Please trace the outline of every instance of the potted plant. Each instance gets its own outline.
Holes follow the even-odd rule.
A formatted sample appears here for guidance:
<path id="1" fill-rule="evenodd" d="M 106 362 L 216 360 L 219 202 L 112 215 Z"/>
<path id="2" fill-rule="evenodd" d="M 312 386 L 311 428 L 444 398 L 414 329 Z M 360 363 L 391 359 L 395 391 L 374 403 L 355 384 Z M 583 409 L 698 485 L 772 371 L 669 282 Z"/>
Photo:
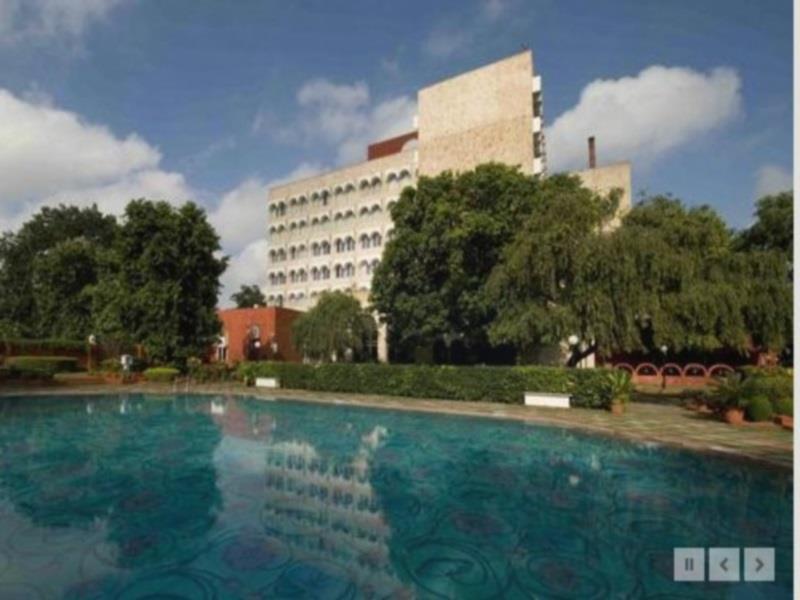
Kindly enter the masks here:
<path id="1" fill-rule="evenodd" d="M 622 370 L 616 370 L 608 374 L 606 385 L 606 392 L 608 400 L 608 407 L 612 414 L 617 415 L 622 415 L 625 410 L 625 406 L 629 400 L 632 389 L 632 383 L 629 374 Z"/>
<path id="2" fill-rule="evenodd" d="M 737 374 L 732 374 L 719 381 L 713 395 L 713 404 L 717 411 L 728 424 L 735 425 L 740 425 L 744 423 L 746 399 L 745 398 L 745 391 L 741 375 Z"/>

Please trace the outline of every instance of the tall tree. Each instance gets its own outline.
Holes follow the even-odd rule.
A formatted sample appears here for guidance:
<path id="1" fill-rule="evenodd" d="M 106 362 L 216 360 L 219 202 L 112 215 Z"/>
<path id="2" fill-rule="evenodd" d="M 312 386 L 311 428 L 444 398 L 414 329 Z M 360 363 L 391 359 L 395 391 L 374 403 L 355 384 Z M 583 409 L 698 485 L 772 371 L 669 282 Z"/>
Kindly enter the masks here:
<path id="1" fill-rule="evenodd" d="M 231 295 L 230 299 L 236 303 L 237 308 L 245 308 L 262 307 L 266 305 L 266 299 L 259 286 L 254 284 L 255 285 L 242 285 L 239 291 Z"/>
<path id="2" fill-rule="evenodd" d="M 614 317 L 614 308 L 610 300 L 593 283 L 591 273 L 595 267 L 603 230 L 615 213 L 618 203 L 618 195 L 600 196 L 583 187 L 576 176 L 555 175 L 541 183 L 535 193 L 535 209 L 520 223 L 515 236 L 505 247 L 502 259 L 492 272 L 488 285 L 489 298 L 497 307 L 497 315 L 490 327 L 490 337 L 496 343 L 511 343 L 524 354 L 537 346 L 556 344 L 576 335 L 583 340 L 586 352 L 595 347 L 597 337 L 603 337 L 602 329 L 610 327 Z"/>
<path id="3" fill-rule="evenodd" d="M 791 326 L 791 291 L 786 273 L 786 263 L 776 251 L 736 251 L 732 232 L 710 207 L 687 208 L 678 200 L 658 196 L 634 207 L 615 231 L 605 232 L 592 220 L 602 216 L 591 200 L 580 200 L 580 190 L 570 195 L 559 194 L 560 200 L 540 207 L 521 228 L 492 277 L 490 286 L 501 308 L 491 330 L 496 339 L 512 342 L 521 349 L 578 336 L 581 350 L 573 353 L 572 362 L 595 349 L 602 354 L 637 351 L 652 352 L 666 345 L 669 351 L 711 351 L 727 348 L 745 351 L 755 346 L 778 350 L 788 343 Z"/>
<path id="4" fill-rule="evenodd" d="M 84 340 L 90 334 L 92 326 L 92 302 L 91 291 L 97 282 L 98 270 L 98 248 L 95 244 L 81 237 L 63 241 L 37 255 L 32 264 L 31 278 L 35 301 L 35 329 L 47 337 Z"/>
<path id="5" fill-rule="evenodd" d="M 365 358 L 376 332 L 376 328 L 374 320 L 368 311 L 362 308 L 358 301 L 351 296 L 342 292 L 323 292 L 315 306 L 296 320 L 293 325 L 293 341 L 298 350 L 309 359 L 324 362 L 345 360 L 349 356 L 356 360 Z"/>
<path id="6" fill-rule="evenodd" d="M 220 285 L 219 278 L 226 268 L 228 258 L 216 256 L 220 250 L 219 237 L 208 222 L 204 211 L 191 202 L 176 208 L 165 202 L 154 202 L 141 199 L 129 202 L 110 254 L 105 258 L 103 275 L 95 293 L 95 321 L 99 333 L 118 339 L 125 339 L 143 344 L 151 358 L 160 361 L 184 361 L 187 357 L 203 355 L 219 333 L 220 326 L 215 309 Z"/>
<path id="7" fill-rule="evenodd" d="M 95 206 L 84 208 L 61 205 L 53 208 L 45 207 L 30 219 L 15 233 L 7 232 L 0 236 L 0 313 L 3 317 L 16 323 L 25 335 L 40 337 L 49 335 L 50 326 L 37 317 L 37 300 L 33 285 L 34 265 L 37 258 L 61 243 L 73 240 L 83 240 L 87 244 L 102 248 L 110 245 L 115 235 L 117 225 L 114 217 L 102 214 Z"/>
<path id="8" fill-rule="evenodd" d="M 504 245 L 510 240 L 520 221 L 531 212 L 537 180 L 505 165 L 487 164 L 457 175 L 447 172 L 435 177 L 421 177 L 416 188 L 406 188 L 392 211 L 394 235 L 385 248 L 382 260 L 373 277 L 371 301 L 388 325 L 393 345 L 407 348 L 444 341 L 448 345 L 457 339 L 470 349 L 487 346 L 487 329 L 495 315 L 496 305 L 488 298 L 485 288 L 486 279 L 499 260 Z"/>
<path id="9" fill-rule="evenodd" d="M 756 222 L 741 233 L 739 243 L 744 249 L 777 251 L 783 253 L 792 262 L 793 250 L 793 191 L 787 191 L 778 194 L 765 196 L 758 200 L 755 216 Z"/>

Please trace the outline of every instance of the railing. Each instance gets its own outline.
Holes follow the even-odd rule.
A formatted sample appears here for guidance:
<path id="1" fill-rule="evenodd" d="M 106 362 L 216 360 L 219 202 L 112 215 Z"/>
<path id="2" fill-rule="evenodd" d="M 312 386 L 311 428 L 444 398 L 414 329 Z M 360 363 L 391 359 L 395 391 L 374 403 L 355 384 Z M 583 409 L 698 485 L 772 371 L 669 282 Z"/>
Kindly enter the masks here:
<path id="1" fill-rule="evenodd" d="M 683 366 L 673 363 L 666 363 L 659 367 L 650 362 L 640 363 L 635 366 L 629 363 L 621 362 L 613 365 L 614 368 L 624 370 L 629 373 L 634 384 L 690 387 L 695 386 L 704 386 L 714 380 L 735 372 L 732 366 L 722 363 L 717 363 L 708 367 L 698 363 L 689 363 Z"/>

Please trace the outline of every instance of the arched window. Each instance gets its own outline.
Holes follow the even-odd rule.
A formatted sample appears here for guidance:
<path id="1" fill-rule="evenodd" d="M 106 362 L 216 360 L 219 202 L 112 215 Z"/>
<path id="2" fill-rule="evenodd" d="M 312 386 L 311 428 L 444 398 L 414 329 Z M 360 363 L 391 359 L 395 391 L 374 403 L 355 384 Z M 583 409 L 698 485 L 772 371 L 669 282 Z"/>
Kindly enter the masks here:
<path id="1" fill-rule="evenodd" d="M 355 268 L 353 264 L 351 263 L 347 263 L 344 268 L 344 273 L 345 277 L 353 277 L 355 274 Z"/>
<path id="2" fill-rule="evenodd" d="M 342 252 L 345 250 L 345 244 L 344 240 L 337 238 L 335 241 L 335 248 L 337 253 Z"/>
<path id="3" fill-rule="evenodd" d="M 323 255 L 324 253 L 325 255 L 330 254 L 331 250 L 331 246 L 329 242 L 327 241 L 323 241 L 321 245 L 321 249 Z"/>
<path id="4" fill-rule="evenodd" d="M 296 279 L 296 272 L 293 270 L 291 270 L 289 274 L 289 279 L 291 283 L 295 283 Z"/>
<path id="5" fill-rule="evenodd" d="M 319 218 L 315 217 L 314 217 L 311 222 L 311 225 L 314 226 L 319 224 Z"/>
<path id="6" fill-rule="evenodd" d="M 355 239 L 350 236 L 348 236 L 345 241 L 346 250 L 348 251 L 352 251 L 356 249 L 356 244 Z"/>
<path id="7" fill-rule="evenodd" d="M 342 213 L 338 212 L 336 214 L 335 212 L 334 219 L 333 217 L 334 222 L 341 220 L 343 217 Z"/>
<path id="8" fill-rule="evenodd" d="M 368 261 L 366 260 L 362 260 L 359 264 L 359 268 L 360 272 L 366 275 L 370 274 L 370 266 Z"/>
<path id="9" fill-rule="evenodd" d="M 359 183 L 359 188 L 362 190 L 368 189 L 370 186 L 370 181 L 366 178 L 362 178 Z"/>
<path id="10" fill-rule="evenodd" d="M 370 248 L 370 241 L 371 243 L 370 236 L 367 234 L 362 234 L 359 238 L 360 245 L 362 249 L 366 249 Z"/>
<path id="11" fill-rule="evenodd" d="M 326 215 L 324 215 L 324 216 L 320 218 L 320 224 L 323 225 L 329 222 L 330 222 L 330 217 Z"/>
<path id="12" fill-rule="evenodd" d="M 393 182 L 397 180 L 397 175 L 394 171 L 390 171 L 387 175 L 386 178 L 386 182 L 389 183 Z"/>
<path id="13" fill-rule="evenodd" d="M 313 281 L 318 281 L 320 277 L 320 271 L 317 267 L 313 267 L 311 270 L 311 276 Z"/>
<path id="14" fill-rule="evenodd" d="M 341 265 L 337 264 L 334 267 L 334 274 L 336 278 L 338 278 L 342 277 L 343 273 L 343 269 Z"/>
<path id="15" fill-rule="evenodd" d="M 370 182 L 373 188 L 378 186 L 382 183 L 381 179 L 379 175 L 373 175 Z"/>
<path id="16" fill-rule="evenodd" d="M 391 210 L 397 203 L 397 201 L 395 200 L 390 200 L 387 204 L 387 210 Z"/>
<path id="17" fill-rule="evenodd" d="M 330 270 L 327 266 L 323 266 L 321 269 L 321 279 L 326 280 L 330 278 Z"/>
<path id="18" fill-rule="evenodd" d="M 382 238 L 379 232 L 374 232 L 371 237 L 371 243 L 373 247 L 377 247 L 381 245 L 382 243 Z"/>
<path id="19" fill-rule="evenodd" d="M 318 243 L 314 242 L 311 246 L 312 254 L 314 256 L 319 256 L 320 252 L 320 246 Z"/>
<path id="20" fill-rule="evenodd" d="M 394 230 L 393 228 L 389 228 L 386 233 L 386 237 L 387 241 L 391 240 L 394 236 Z"/>
<path id="21" fill-rule="evenodd" d="M 296 248 L 293 246 L 291 246 L 289 251 L 289 255 L 291 259 L 295 259 L 296 255 Z"/>
<path id="22" fill-rule="evenodd" d="M 373 273 L 378 266 L 380 262 L 379 259 L 373 259 L 370 264 L 370 271 Z"/>
<path id="23" fill-rule="evenodd" d="M 370 209 L 367 207 L 362 207 L 359 211 L 359 216 L 365 216 L 369 214 L 370 213 Z"/>
<path id="24" fill-rule="evenodd" d="M 382 209 L 381 208 L 379 204 L 374 204 L 371 209 L 371 213 L 375 214 L 381 212 Z"/>

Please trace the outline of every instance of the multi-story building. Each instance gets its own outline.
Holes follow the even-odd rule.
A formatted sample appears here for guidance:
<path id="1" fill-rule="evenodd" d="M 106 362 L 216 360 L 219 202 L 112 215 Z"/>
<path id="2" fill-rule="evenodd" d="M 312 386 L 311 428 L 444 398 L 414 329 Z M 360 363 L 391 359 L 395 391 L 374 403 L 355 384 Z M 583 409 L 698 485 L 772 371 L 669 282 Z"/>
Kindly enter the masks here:
<path id="1" fill-rule="evenodd" d="M 271 188 L 269 195 L 269 263 L 266 294 L 269 303 L 303 310 L 311 307 L 322 290 L 347 290 L 363 303 L 367 303 L 372 274 L 393 231 L 390 210 L 405 187 L 415 185 L 418 175 L 432 176 L 444 171 L 465 171 L 491 161 L 517 166 L 525 173 L 545 175 L 546 165 L 541 77 L 535 74 L 532 52 L 526 50 L 511 57 L 418 90 L 414 131 L 369 145 L 366 161 Z M 603 169 L 594 168 L 578 173 L 591 186 L 603 192 L 617 186 L 623 189 L 622 209 L 630 205 L 630 167 L 626 162 Z"/>

